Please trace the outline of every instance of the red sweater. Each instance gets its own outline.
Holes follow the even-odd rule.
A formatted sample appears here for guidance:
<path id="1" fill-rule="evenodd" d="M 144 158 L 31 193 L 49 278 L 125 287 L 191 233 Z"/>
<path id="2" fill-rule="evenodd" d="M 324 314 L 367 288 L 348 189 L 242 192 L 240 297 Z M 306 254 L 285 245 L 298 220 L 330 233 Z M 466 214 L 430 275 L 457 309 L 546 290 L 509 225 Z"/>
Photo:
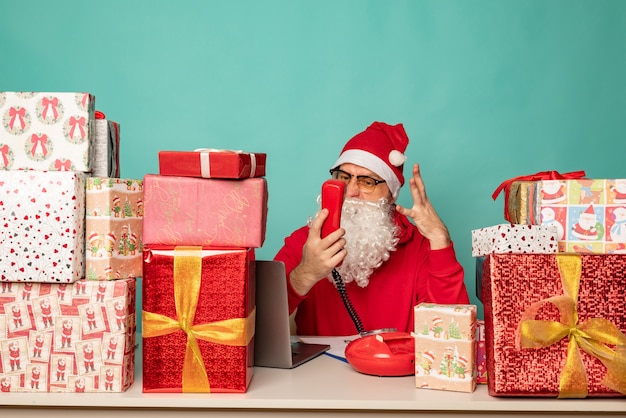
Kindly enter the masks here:
<path id="1" fill-rule="evenodd" d="M 363 324 L 365 331 L 383 328 L 395 328 L 399 331 L 410 332 L 414 331 L 414 319 L 413 308 L 417 303 L 426 302 L 448 304 L 469 304 L 469 298 L 464 282 L 463 268 L 457 260 L 453 246 L 437 250 L 430 250 L 429 242 L 405 216 L 397 214 L 397 221 L 400 226 L 400 240 L 396 250 L 392 252 L 390 258 L 374 271 L 367 287 L 361 288 L 353 282 L 346 285 L 348 295 Z M 298 335 L 319 335 L 326 336 L 355 335 L 357 330 L 344 305 L 335 286 L 327 279 L 320 280 L 307 295 L 301 296 L 296 293 L 287 278 L 289 306 L 290 314 L 298 308 L 295 319 Z M 308 235 L 308 227 L 304 226 L 287 237 L 284 245 L 274 258 L 285 263 L 287 276 L 300 263 L 302 256 L 302 249 Z"/>

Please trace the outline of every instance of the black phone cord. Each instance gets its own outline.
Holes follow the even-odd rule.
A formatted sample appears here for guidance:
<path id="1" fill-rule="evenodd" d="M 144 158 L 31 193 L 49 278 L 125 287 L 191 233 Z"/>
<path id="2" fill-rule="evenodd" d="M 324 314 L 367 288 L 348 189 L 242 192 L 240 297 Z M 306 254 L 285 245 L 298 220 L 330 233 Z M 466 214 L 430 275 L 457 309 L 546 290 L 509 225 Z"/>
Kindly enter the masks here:
<path id="1" fill-rule="evenodd" d="M 361 320 L 348 297 L 345 285 L 339 273 L 336 269 L 332 269 L 332 274 L 333 278 L 342 300 L 345 307 L 356 327 L 358 333 L 361 335 L 365 333 Z"/>

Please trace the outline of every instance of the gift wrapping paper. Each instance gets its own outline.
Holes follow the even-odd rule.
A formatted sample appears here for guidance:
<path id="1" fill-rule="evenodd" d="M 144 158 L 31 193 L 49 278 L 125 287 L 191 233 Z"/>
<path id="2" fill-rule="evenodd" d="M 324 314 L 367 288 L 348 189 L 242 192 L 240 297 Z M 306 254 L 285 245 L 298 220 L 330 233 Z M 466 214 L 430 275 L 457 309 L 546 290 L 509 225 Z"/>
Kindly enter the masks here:
<path id="1" fill-rule="evenodd" d="M 485 337 L 485 329 L 484 320 L 476 320 L 476 370 L 477 374 L 476 383 L 479 384 L 487 384 L 486 352 Z"/>
<path id="2" fill-rule="evenodd" d="M 88 177 L 86 187 L 86 219 L 85 223 L 86 243 L 86 278 L 92 280 L 114 280 L 122 278 L 132 278 L 141 277 L 143 266 L 143 243 L 142 239 L 143 219 L 143 180 L 101 177 Z"/>
<path id="3" fill-rule="evenodd" d="M 1 282 L 0 294 L 0 392 L 123 392 L 134 382 L 134 355 L 136 336 L 135 293 L 136 282 L 133 278 L 111 282 L 82 280 L 69 284 Z"/>
<path id="4" fill-rule="evenodd" d="M 626 393 L 626 309 L 624 299 L 626 288 L 626 257 L 619 255 L 559 253 L 555 254 L 489 254 L 484 263 L 483 286 L 486 356 L 489 394 L 493 396 L 525 396 L 572 398 L 621 396 Z"/>
<path id="5" fill-rule="evenodd" d="M 69 283 L 83 278 L 85 273 L 85 190 L 86 174 L 81 172 L 39 171 L 25 171 L 0 171 L 0 251 L 0 281 L 29 282 Z"/>
<path id="6" fill-rule="evenodd" d="M 95 138 L 94 119 L 95 97 L 89 93 L 27 92 L 0 92 L 0 116 L 2 120 L 0 131 L 0 168 L 6 170 L 47 170 L 92 172 L 93 144 Z"/>
<path id="7" fill-rule="evenodd" d="M 97 115 L 94 124 L 95 130 L 93 168 L 91 174 L 94 177 L 107 177 L 120 178 L 120 162 L 119 158 L 120 144 L 120 126 L 117 122 L 105 119 L 99 119 Z M 102 114 L 97 112 L 96 115 Z"/>
<path id="8" fill-rule="evenodd" d="M 143 308 L 143 392 L 246 392 L 253 375 L 254 365 L 255 275 L 254 249 L 222 249 L 195 247 L 160 247 L 147 245 L 144 251 Z"/>
<path id="9" fill-rule="evenodd" d="M 415 375 L 417 388 L 469 392 L 474 391 L 476 383 L 475 365 L 476 355 L 476 305 L 452 305 L 421 303 L 414 307 L 415 325 Z"/>
<path id="10" fill-rule="evenodd" d="M 534 184 L 534 181 L 515 181 L 511 183 L 510 188 L 509 195 L 505 203 L 507 205 L 506 210 L 508 214 L 510 222 L 516 224 L 530 224 L 528 217 L 529 209 L 534 203 L 534 195 L 530 192 L 531 188 Z"/>
<path id="11" fill-rule="evenodd" d="M 551 225 L 531 225 L 509 224 L 501 224 L 493 226 L 472 230 L 472 256 L 477 257 L 484 256 L 492 252 L 499 253 L 556 253 L 558 246 L 557 226 Z"/>
<path id="12" fill-rule="evenodd" d="M 143 231 L 145 244 L 214 246 L 214 247 L 260 248 L 265 240 L 268 192 L 265 178 L 251 178 L 240 180 L 209 179 L 148 174 L 144 178 L 144 219 Z"/>
<path id="13" fill-rule="evenodd" d="M 541 225 L 556 225 L 559 241 L 559 252 L 626 254 L 626 179 L 559 179 L 536 181 L 529 186 L 529 194 L 532 198 L 527 207 L 526 223 Z"/>
<path id="14" fill-rule="evenodd" d="M 218 178 L 239 179 L 251 177 L 264 177 L 266 170 L 266 153 L 247 153 L 239 151 L 208 149 L 201 149 L 193 151 L 162 151 L 158 152 L 159 164 L 159 174 L 163 175 L 211 178 Z"/>

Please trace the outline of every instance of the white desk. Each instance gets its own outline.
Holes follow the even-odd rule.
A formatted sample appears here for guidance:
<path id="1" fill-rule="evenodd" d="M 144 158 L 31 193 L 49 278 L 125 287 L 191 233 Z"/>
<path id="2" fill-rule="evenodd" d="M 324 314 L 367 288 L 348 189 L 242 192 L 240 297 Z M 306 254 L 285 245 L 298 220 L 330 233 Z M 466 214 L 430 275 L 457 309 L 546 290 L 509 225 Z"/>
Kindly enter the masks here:
<path id="1" fill-rule="evenodd" d="M 474 393 L 463 393 L 416 389 L 413 377 L 385 378 L 363 375 L 353 371 L 349 365 L 325 354 L 292 370 L 257 368 L 247 393 L 237 394 L 144 394 L 142 390 L 141 371 L 137 370 L 135 382 L 127 392 L 114 394 L 100 393 L 70 394 L 60 393 L 0 393 L 0 410 L 3 417 L 17 416 L 9 413 L 21 414 L 28 412 L 45 413 L 44 417 L 109 417 L 116 416 L 153 417 L 180 414 L 191 417 L 214 413 L 220 416 L 309 416 L 323 411 L 328 418 L 365 413 L 370 417 L 393 415 L 426 414 L 441 417 L 465 415 L 515 416 L 529 416 L 548 415 L 553 417 L 578 415 L 589 416 L 626 415 L 626 398 L 570 400 L 531 398 L 495 398 L 488 395 L 486 386 L 480 384 Z M 138 351 L 137 362 L 140 368 L 141 357 Z M 44 409 L 37 412 L 31 408 Z"/>

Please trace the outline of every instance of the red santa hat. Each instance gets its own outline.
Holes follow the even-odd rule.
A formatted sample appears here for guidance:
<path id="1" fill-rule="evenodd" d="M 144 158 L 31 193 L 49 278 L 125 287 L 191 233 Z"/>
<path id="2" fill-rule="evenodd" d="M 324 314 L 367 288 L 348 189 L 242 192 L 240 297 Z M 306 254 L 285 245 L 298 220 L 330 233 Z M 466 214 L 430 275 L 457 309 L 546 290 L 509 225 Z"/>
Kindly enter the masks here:
<path id="1" fill-rule="evenodd" d="M 467 359 L 463 356 L 459 356 L 457 360 L 458 365 L 461 367 L 465 368 L 467 365 Z"/>
<path id="2" fill-rule="evenodd" d="M 434 353 L 433 353 L 430 351 L 426 351 L 422 353 L 422 358 L 423 358 L 431 363 L 431 364 L 434 363 L 435 359 Z"/>
<path id="3" fill-rule="evenodd" d="M 364 131 L 356 135 L 347 142 L 333 168 L 345 163 L 351 163 L 371 170 L 385 180 L 392 194 L 394 201 L 397 197 L 400 189 L 404 183 L 403 168 L 406 158 L 404 153 L 408 144 L 409 140 L 402 124 L 391 125 L 381 122 L 374 122 Z"/>
<path id="4" fill-rule="evenodd" d="M 438 316 L 433 316 L 432 321 L 433 324 L 436 325 L 441 325 L 443 322 L 442 318 Z"/>

